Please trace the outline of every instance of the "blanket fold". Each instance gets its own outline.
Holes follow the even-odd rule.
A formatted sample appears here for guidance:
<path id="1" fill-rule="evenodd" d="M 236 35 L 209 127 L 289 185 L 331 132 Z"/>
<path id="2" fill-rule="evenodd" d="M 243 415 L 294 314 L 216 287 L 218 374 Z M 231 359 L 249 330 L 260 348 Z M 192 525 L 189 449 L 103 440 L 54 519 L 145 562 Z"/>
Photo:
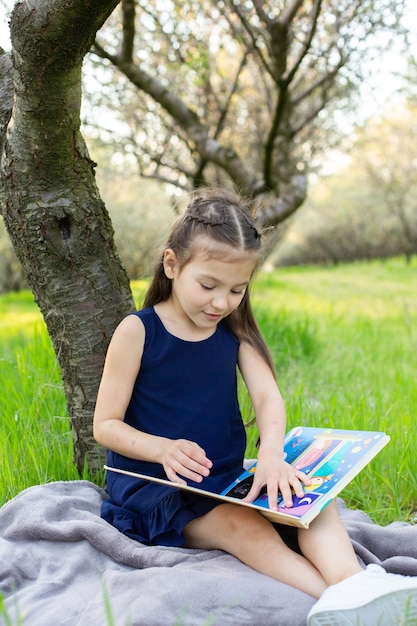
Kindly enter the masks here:
<path id="1" fill-rule="evenodd" d="M 123 535 L 100 518 L 100 506 L 106 493 L 89 481 L 54 482 L 25 490 L 0 509 L 0 593 L 3 597 L 3 608 L 0 612 L 0 625 L 22 623 L 26 626 L 106 626 L 254 626 L 305 626 L 307 614 L 314 601 L 310 596 L 255 572 L 225 552 L 144 546 Z M 362 564 L 378 563 L 391 572 L 417 575 L 417 526 L 397 522 L 384 528 L 375 524 L 362 512 L 349 510 L 339 501 L 340 514 Z"/>

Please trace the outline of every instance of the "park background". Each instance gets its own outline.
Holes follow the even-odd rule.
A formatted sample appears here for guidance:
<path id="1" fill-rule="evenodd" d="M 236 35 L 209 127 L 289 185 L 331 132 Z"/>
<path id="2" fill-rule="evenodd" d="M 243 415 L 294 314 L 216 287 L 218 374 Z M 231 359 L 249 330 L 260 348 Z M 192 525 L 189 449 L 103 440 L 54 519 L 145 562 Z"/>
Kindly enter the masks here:
<path id="1" fill-rule="evenodd" d="M 366 510 L 376 522 L 387 523 L 396 519 L 415 520 L 417 494 L 414 456 L 417 440 L 414 422 L 416 405 L 416 333 L 417 308 L 416 271 L 417 214 L 415 206 L 417 161 L 415 152 L 417 143 L 416 66 L 411 46 L 405 56 L 400 45 L 391 50 L 374 73 L 375 85 L 364 85 L 355 107 L 339 126 L 336 145 L 329 145 L 309 175 L 309 195 L 301 208 L 286 222 L 277 245 L 256 279 L 253 289 L 256 312 L 275 360 L 279 383 L 287 405 L 289 427 L 297 424 L 383 430 L 391 435 L 390 444 L 343 493 L 348 505 Z M 1 504 L 28 486 L 54 480 L 78 479 L 79 474 L 73 462 L 71 427 L 60 372 L 46 328 L 3 226 L 0 235 L 0 362 L 3 390 L 0 401 L 2 454 L 0 485 Z M 136 306 L 140 305 L 156 249 L 172 222 L 179 199 L 166 184 L 139 178 L 135 161 L 124 158 L 122 149 L 97 128 L 97 100 L 86 89 L 83 132 L 93 159 L 98 162 L 97 182 L 114 224 L 116 243 L 132 285 Z M 249 432 L 248 456 L 254 456 L 256 432 Z M 86 466 L 83 476 L 103 484 L 102 472 L 92 476 Z M 240 391 L 244 413 L 251 416 L 244 390 Z M 406 13 L 407 28 L 414 25 L 411 12 Z"/>

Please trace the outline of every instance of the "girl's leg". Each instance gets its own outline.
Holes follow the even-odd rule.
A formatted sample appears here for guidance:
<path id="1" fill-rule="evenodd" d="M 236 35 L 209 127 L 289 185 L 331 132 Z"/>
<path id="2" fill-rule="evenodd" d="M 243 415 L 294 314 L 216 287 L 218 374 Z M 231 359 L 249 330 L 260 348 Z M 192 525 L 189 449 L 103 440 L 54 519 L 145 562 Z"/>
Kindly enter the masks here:
<path id="1" fill-rule="evenodd" d="M 299 532 L 299 545 L 304 554 L 319 569 L 329 586 L 310 611 L 307 620 L 308 626 L 322 626 L 326 624 L 360 624 L 367 626 L 400 624 L 404 626 L 417 626 L 417 578 L 386 573 L 384 569 L 377 565 L 370 565 L 365 569 L 360 568 L 355 555 L 349 538 L 339 518 L 335 503 L 331 503 L 316 519 L 308 531 Z"/>
<path id="2" fill-rule="evenodd" d="M 188 548 L 221 549 L 233 555 L 256 571 L 299 589 L 312 596 L 318 598 L 327 586 L 326 582 L 315 566 L 310 563 L 304 556 L 296 553 L 287 547 L 270 522 L 257 511 L 231 504 L 221 504 L 205 515 L 192 521 L 185 527 L 184 532 Z"/>
<path id="3" fill-rule="evenodd" d="M 359 564 L 350 539 L 340 519 L 335 501 L 332 501 L 311 524 L 308 530 L 300 529 L 298 535 L 299 545 L 302 553 L 319 571 L 328 585 L 335 584 L 363 570 Z"/>

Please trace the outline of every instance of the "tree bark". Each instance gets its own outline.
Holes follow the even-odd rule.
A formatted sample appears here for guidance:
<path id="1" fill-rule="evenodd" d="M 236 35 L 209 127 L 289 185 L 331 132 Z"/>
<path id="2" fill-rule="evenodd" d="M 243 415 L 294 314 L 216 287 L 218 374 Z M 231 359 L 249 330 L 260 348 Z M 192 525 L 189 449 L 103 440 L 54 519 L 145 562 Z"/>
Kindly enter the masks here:
<path id="1" fill-rule="evenodd" d="M 11 18 L 12 62 L 2 55 L 1 97 L 5 96 L 0 112 L 2 125 L 1 204 L 5 225 L 46 323 L 61 370 L 74 438 L 74 460 L 80 472 L 85 464 L 95 471 L 101 464 L 102 456 L 92 437 L 92 416 L 106 349 L 116 323 L 134 307 L 129 281 L 114 244 L 112 226 L 95 181 L 94 164 L 90 159 L 80 131 L 81 71 L 83 59 L 94 40 L 95 33 L 118 4 L 118 0 L 26 0 L 16 4 Z M 10 116 L 10 93 L 15 96 Z"/>

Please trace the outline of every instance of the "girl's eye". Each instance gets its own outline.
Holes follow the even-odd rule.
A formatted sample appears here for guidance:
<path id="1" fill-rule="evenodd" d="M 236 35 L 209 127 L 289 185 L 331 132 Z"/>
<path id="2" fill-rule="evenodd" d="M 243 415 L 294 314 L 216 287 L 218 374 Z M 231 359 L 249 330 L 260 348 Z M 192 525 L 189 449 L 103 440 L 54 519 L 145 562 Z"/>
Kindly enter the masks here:
<path id="1" fill-rule="evenodd" d="M 235 290 L 231 290 L 231 293 L 234 295 L 241 295 L 245 293 L 246 288 L 242 288 L 244 289 Z M 202 289 L 207 290 L 212 290 L 216 287 L 200 283 Z"/>

